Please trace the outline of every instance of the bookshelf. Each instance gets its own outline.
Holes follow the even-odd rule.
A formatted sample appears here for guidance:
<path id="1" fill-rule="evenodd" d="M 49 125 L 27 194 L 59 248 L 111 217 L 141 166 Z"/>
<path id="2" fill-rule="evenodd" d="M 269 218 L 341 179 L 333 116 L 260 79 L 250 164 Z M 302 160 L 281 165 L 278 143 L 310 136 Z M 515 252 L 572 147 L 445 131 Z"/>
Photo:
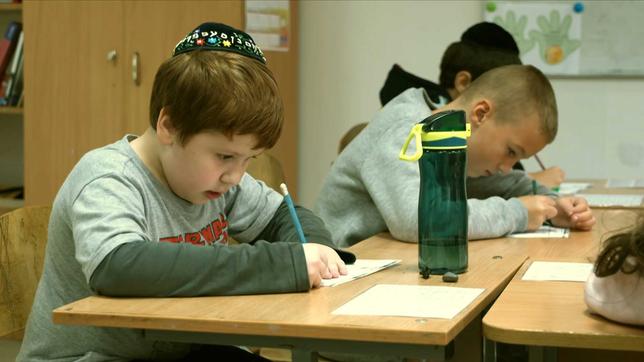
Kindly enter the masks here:
<path id="1" fill-rule="evenodd" d="M 9 187 L 22 186 L 24 183 L 24 177 L 23 173 L 24 167 L 24 149 L 23 134 L 24 130 L 23 119 L 23 107 L 0 106 L 0 191 Z M 22 22 L 22 4 L 6 3 L 0 3 L 0 30 L 3 37 L 8 25 L 12 21 L 17 21 Z M 13 198 L 16 192 L 0 192 L 0 214 L 24 206 L 24 200 Z"/>

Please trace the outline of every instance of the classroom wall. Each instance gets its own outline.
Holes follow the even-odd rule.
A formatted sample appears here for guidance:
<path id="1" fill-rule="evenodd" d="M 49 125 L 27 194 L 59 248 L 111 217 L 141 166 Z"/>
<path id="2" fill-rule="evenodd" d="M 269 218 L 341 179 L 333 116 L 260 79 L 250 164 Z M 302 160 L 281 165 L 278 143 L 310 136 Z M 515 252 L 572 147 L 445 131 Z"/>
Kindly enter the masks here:
<path id="1" fill-rule="evenodd" d="M 469 26 L 483 20 L 483 1 L 381 1 L 304 1 L 299 3 L 300 65 L 299 202 L 305 206 L 312 207 L 331 163 L 336 158 L 338 141 L 352 125 L 369 120 L 380 107 L 378 93 L 392 64 L 399 63 L 404 69 L 437 82 L 440 59 L 445 48 Z M 556 141 L 538 154 L 545 165 L 560 165 L 571 178 L 644 177 L 644 79 L 574 79 L 552 79 L 558 102 L 560 115 L 560 127 Z M 528 170 L 536 170 L 538 166 L 532 159 L 525 162 Z"/>

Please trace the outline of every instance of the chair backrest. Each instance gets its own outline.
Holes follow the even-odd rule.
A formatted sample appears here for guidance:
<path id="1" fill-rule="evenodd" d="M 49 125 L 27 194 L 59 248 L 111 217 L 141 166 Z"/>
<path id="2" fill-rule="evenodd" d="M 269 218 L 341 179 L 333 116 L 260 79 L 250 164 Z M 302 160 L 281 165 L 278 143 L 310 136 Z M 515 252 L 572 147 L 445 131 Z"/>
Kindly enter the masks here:
<path id="1" fill-rule="evenodd" d="M 285 179 L 283 170 L 279 160 L 267 153 L 262 153 L 262 154 L 251 160 L 247 169 L 247 172 L 256 179 L 263 181 L 270 187 L 280 193 L 280 184 L 284 182 Z"/>
<path id="2" fill-rule="evenodd" d="M 43 267 L 44 255 L 47 238 L 48 221 L 51 211 L 51 206 L 35 206 L 31 207 L 25 207 L 11 211 L 0 216 L 0 338 L 22 340 L 27 319 L 31 309 L 35 292 Z"/>

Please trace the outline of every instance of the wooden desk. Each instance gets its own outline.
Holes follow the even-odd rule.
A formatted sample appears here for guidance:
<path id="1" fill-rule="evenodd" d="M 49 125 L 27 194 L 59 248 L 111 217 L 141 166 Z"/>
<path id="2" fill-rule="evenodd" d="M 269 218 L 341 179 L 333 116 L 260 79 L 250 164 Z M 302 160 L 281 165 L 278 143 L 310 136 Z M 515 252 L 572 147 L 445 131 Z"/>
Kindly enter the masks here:
<path id="1" fill-rule="evenodd" d="M 598 223 L 592 232 L 571 232 L 570 239 L 500 239 L 476 242 L 488 247 L 502 251 L 506 254 L 521 253 L 530 257 L 483 318 L 483 332 L 485 337 L 491 341 L 531 346 L 529 350 L 531 361 L 542 360 L 552 361 L 557 359 L 557 347 L 585 348 L 630 351 L 644 351 L 644 329 L 621 325 L 589 313 L 584 301 L 584 282 L 524 281 L 520 279 L 533 260 L 543 260 L 581 262 L 594 262 L 600 248 L 600 242 L 608 233 L 633 224 L 637 214 L 627 210 L 594 210 Z M 490 351 L 494 345 L 488 344 L 486 348 Z"/>
<path id="2" fill-rule="evenodd" d="M 584 282 L 529 281 L 520 280 L 532 261 L 527 261 L 483 318 L 484 336 L 492 341 L 532 346 L 529 349 L 530 361 L 536 360 L 553 361 L 557 359 L 557 347 L 563 347 L 631 351 L 644 351 L 644 328 L 632 327 L 616 323 L 590 313 L 584 303 Z M 572 259 L 557 259 L 555 261 L 588 262 L 584 259 Z M 547 346 L 547 348 L 534 348 L 533 346 Z"/>
<path id="3" fill-rule="evenodd" d="M 425 280 L 419 276 L 417 265 L 417 245 L 399 242 L 385 235 L 373 237 L 350 248 L 360 258 L 402 258 L 402 264 L 361 279 L 332 288 L 320 288 L 307 293 L 222 297 L 176 298 L 123 298 L 89 297 L 56 309 L 53 313 L 54 323 L 144 329 L 150 338 L 185 342 L 251 345 L 294 349 L 293 357 L 294 361 L 317 360 L 317 351 L 348 352 L 378 354 L 386 353 L 415 357 L 444 359 L 449 352 L 451 341 L 492 303 L 525 260 L 525 255 L 506 255 L 491 249 L 482 249 L 470 255 L 469 271 L 462 275 L 455 286 L 485 288 L 484 292 L 467 308 L 451 320 L 398 317 L 383 317 L 332 315 L 332 311 L 379 282 L 418 285 L 445 285 L 438 276 Z"/>

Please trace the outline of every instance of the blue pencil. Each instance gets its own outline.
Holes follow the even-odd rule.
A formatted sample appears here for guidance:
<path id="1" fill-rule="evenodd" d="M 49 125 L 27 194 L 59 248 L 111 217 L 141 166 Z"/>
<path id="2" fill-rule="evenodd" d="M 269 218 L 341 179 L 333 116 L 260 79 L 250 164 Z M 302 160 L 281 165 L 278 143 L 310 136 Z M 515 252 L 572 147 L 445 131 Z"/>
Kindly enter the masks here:
<path id="1" fill-rule="evenodd" d="M 301 224 L 297 215 L 295 209 L 293 202 L 289 194 L 285 183 L 280 183 L 280 187 L 284 196 L 284 199 L 287 204 L 294 225 L 297 231 L 301 243 L 307 243 Z"/>

